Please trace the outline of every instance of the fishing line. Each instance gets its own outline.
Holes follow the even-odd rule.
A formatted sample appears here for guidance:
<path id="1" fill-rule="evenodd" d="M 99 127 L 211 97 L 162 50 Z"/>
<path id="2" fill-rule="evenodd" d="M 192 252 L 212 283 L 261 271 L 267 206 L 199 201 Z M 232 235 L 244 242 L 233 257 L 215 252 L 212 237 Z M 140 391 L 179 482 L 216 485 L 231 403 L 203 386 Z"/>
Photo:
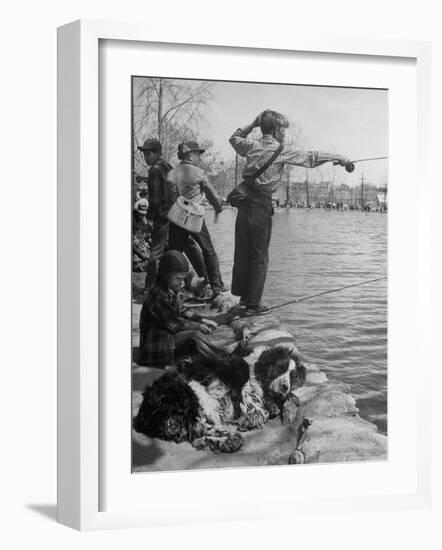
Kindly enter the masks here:
<path id="1" fill-rule="evenodd" d="M 367 158 L 355 160 L 350 161 L 353 163 L 366 161 L 379 160 L 388 159 L 388 157 L 375 157 L 371 158 Z"/>
<path id="2" fill-rule="evenodd" d="M 281 304 L 270 307 L 269 309 L 272 310 L 289 305 L 297 303 L 316 297 L 323 295 L 340 291 L 350 288 L 359 286 L 387 279 L 386 275 L 385 277 L 382 277 L 365 281 L 358 283 L 348 285 L 334 289 L 323 291 L 319 293 L 295 299 L 285 302 Z"/>

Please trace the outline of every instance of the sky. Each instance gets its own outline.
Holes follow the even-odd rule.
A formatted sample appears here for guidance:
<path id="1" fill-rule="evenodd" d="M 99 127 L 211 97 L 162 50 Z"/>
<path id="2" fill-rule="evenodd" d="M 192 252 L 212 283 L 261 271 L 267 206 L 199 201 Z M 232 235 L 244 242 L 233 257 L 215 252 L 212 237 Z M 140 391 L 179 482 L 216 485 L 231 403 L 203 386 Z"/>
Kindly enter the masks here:
<path id="1" fill-rule="evenodd" d="M 373 157 L 388 156 L 388 94 L 387 90 L 248 83 L 225 82 L 215 82 L 212 89 L 213 97 L 205 112 L 207 124 L 200 130 L 214 142 L 214 147 L 226 158 L 232 158 L 234 153 L 227 140 L 235 129 L 249 123 L 263 110 L 269 108 L 283 113 L 300 126 L 307 144 L 306 149 L 340 153 L 354 160 Z M 350 175 L 342 168 L 336 167 L 336 181 L 354 185 L 359 184 L 362 171 L 367 181 L 379 185 L 384 185 L 388 178 L 388 160 L 380 160 L 361 163 L 357 163 L 355 171 Z"/>

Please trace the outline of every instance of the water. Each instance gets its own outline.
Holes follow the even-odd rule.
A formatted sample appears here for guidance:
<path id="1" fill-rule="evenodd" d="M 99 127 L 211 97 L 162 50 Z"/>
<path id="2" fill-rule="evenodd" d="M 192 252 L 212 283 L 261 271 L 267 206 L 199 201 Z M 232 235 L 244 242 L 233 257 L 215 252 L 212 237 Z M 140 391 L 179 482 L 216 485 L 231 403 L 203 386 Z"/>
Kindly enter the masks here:
<path id="1" fill-rule="evenodd" d="M 269 268 L 263 300 L 266 305 L 275 305 L 291 299 L 387 275 L 387 214 L 352 211 L 339 211 L 294 209 L 277 211 L 274 216 Z M 374 422 L 383 433 L 387 433 L 387 281 L 383 280 L 323 296 L 277 310 L 277 315 L 295 335 L 298 348 L 332 378 L 350 384 L 362 417 Z M 206 220 L 219 257 L 224 281 L 230 284 L 233 258 L 235 210 L 226 209 L 215 224 L 212 211 L 207 213 Z"/>

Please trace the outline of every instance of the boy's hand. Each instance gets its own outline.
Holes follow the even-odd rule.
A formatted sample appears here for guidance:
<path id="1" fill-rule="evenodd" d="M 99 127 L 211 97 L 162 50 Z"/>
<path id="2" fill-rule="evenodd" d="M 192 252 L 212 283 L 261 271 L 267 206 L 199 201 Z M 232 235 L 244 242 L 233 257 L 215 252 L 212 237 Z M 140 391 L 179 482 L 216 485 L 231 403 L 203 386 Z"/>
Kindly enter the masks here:
<path id="1" fill-rule="evenodd" d="M 346 157 L 342 156 L 338 158 L 332 163 L 335 165 L 346 166 L 350 161 L 351 160 Z"/>
<path id="2" fill-rule="evenodd" d="M 200 323 L 199 326 L 199 330 L 205 334 L 209 334 L 211 331 L 211 330 L 208 326 L 203 323 Z"/>
<path id="3" fill-rule="evenodd" d="M 205 324 L 208 327 L 214 329 L 218 327 L 218 325 L 215 321 L 203 318 L 201 322 Z"/>

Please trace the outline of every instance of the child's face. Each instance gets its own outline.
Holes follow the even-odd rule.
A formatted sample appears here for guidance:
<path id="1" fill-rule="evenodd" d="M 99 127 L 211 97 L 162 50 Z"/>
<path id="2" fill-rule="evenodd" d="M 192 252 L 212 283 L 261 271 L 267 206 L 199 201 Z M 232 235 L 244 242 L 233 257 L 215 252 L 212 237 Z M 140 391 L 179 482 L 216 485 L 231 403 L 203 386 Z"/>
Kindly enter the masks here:
<path id="1" fill-rule="evenodd" d="M 183 289 L 184 287 L 185 279 L 188 273 L 184 272 L 175 272 L 170 275 L 168 282 L 168 288 L 174 292 L 176 293 Z"/>
<path id="2" fill-rule="evenodd" d="M 191 163 L 195 165 L 199 165 L 201 158 L 200 153 L 196 151 L 192 151 L 189 155 L 189 159 Z"/>
<path id="3" fill-rule="evenodd" d="M 160 155 L 156 152 L 151 150 L 146 150 L 142 152 L 146 163 L 148 166 L 152 166 L 158 160 Z"/>

